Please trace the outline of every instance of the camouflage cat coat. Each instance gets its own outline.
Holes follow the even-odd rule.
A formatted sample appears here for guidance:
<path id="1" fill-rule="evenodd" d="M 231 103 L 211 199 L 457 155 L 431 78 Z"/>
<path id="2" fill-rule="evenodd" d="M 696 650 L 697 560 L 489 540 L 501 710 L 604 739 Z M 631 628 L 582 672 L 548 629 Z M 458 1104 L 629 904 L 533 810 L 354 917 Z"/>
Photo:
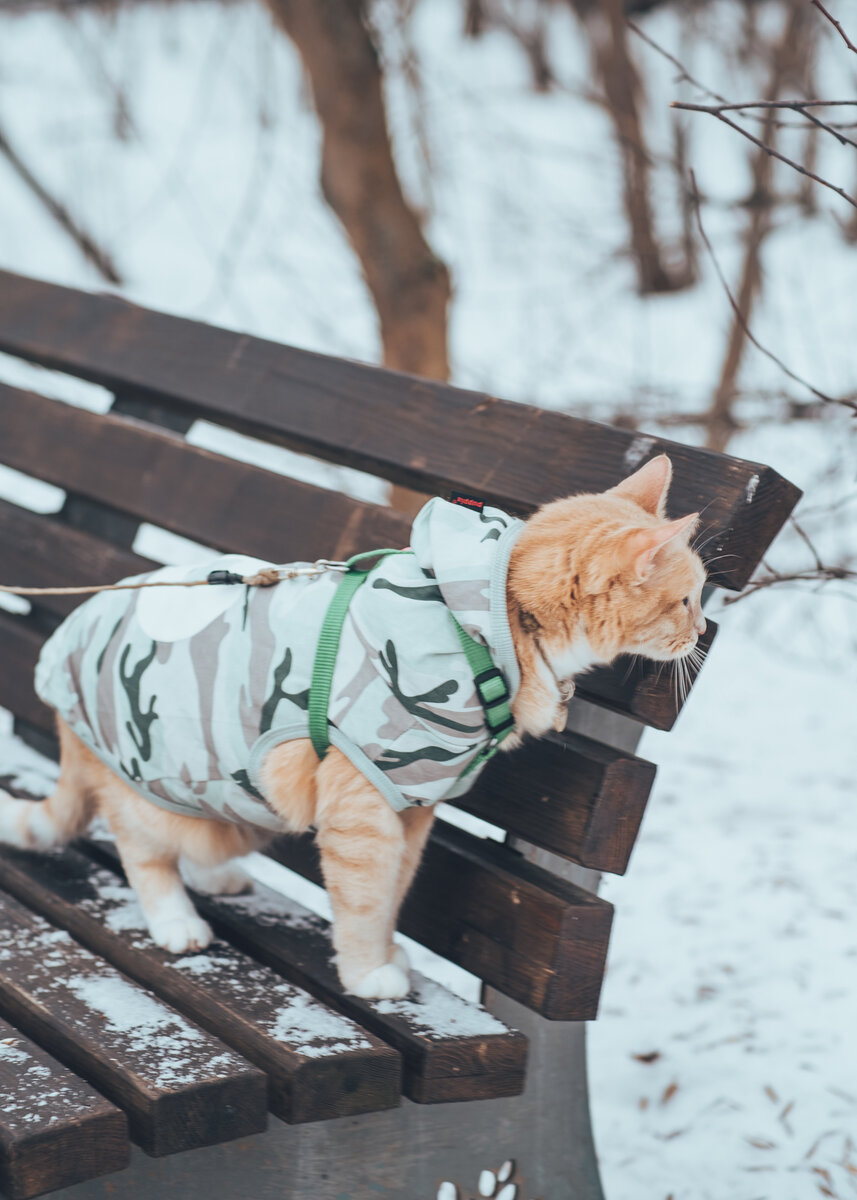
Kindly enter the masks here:
<path id="1" fill-rule="evenodd" d="M 278 743 L 308 736 L 307 704 L 317 637 L 327 607 L 342 575 L 330 572 L 257 589 L 238 585 L 99 593 L 76 609 L 45 644 L 36 672 L 36 690 L 89 748 L 148 800 L 183 815 L 216 817 L 277 831 L 284 827 L 264 798 L 259 772 L 266 755 Z M 478 513 L 434 498 L 419 513 L 413 526 L 411 551 L 382 559 L 352 600 L 342 632 L 329 703 L 330 739 L 398 811 L 410 805 L 430 805 L 468 790 L 479 771 L 460 776 L 491 739 L 470 668 L 459 643 L 450 611 L 472 637 L 486 644 L 513 697 L 520 681 L 506 609 L 506 581 L 510 552 L 523 524 L 494 507 Z M 232 554 L 194 567 L 167 567 L 136 579 L 201 579 L 217 567 L 247 574 L 269 564 Z"/>

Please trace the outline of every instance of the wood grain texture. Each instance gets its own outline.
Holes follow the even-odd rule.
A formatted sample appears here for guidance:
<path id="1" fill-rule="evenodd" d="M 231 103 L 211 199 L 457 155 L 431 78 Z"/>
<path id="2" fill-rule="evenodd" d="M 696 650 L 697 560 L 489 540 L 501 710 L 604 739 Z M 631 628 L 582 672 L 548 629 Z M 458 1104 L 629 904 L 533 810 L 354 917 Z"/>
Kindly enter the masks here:
<path id="1" fill-rule="evenodd" d="M 126 1168 L 131 1161 L 126 1117 L 121 1111 L 10 1024 L 0 1019 L 0 1191 L 11 1200 L 25 1200 Z"/>
<path id="2" fill-rule="evenodd" d="M 632 755 L 623 754 L 589 739 L 569 734 L 549 738 L 495 758 L 473 790 L 455 804 L 543 847 L 595 869 L 624 872 L 654 777 L 654 766 Z M 34 586 L 51 586 L 60 578 L 71 584 L 109 581 L 151 568 L 152 561 L 51 519 L 0 500 L 0 558 L 7 564 L 10 578 L 25 579 Z M 30 675 L 13 673 L 0 687 L 14 711 L 17 691 L 31 691 Z M 57 616 L 64 614 L 79 597 L 44 597 L 39 605 Z M 4 628 L 0 622 L 0 644 Z"/>
<path id="3" fill-rule="evenodd" d="M 526 744 L 511 753 L 496 756 L 470 791 L 450 803 L 535 844 L 589 868 L 619 874 L 625 872 L 657 771 L 654 764 L 569 731 Z"/>
<path id="4" fill-rule="evenodd" d="M 735 555 L 718 561 L 711 581 L 729 588 L 742 588 L 800 496 L 799 490 L 768 467 L 657 438 L 641 435 L 350 361 L 339 360 L 139 308 L 113 296 L 93 295 L 2 272 L 0 276 L 0 350 L 95 381 L 117 391 L 129 388 L 256 435 L 376 473 L 403 485 L 428 493 L 466 485 L 492 503 L 523 513 L 546 501 L 576 491 L 598 491 L 619 481 L 654 454 L 668 452 L 675 468 L 670 514 L 703 510 L 709 555 Z"/>
<path id="5" fill-rule="evenodd" d="M 48 856 L 23 853 L 0 847 L 0 884 L 21 901 L 70 933 L 79 941 L 263 1069 L 268 1078 L 269 1110 L 290 1124 L 322 1120 L 398 1106 L 400 1062 L 398 1053 L 340 1014 L 329 1009 L 224 942 L 217 941 L 203 952 L 177 957 L 153 945 L 135 894 L 115 873 L 72 850 Z"/>
<path id="6" fill-rule="evenodd" d="M 126 576 L 144 572 L 158 565 L 148 559 L 49 517 L 0 499 L 0 559 L 4 584 L 33 587 L 80 586 L 115 582 Z M 85 597 L 79 596 L 32 598 L 35 605 L 59 616 L 67 616 Z"/>
<path id="7" fill-rule="evenodd" d="M 0 896 L 0 1013 L 127 1113 L 131 1136 L 147 1153 L 155 1157 L 261 1132 L 266 1126 L 266 1079 L 262 1072 L 136 985 L 6 893 Z"/>
<path id="8" fill-rule="evenodd" d="M 365 503 L 187 444 L 179 435 L 130 418 L 96 414 L 0 383 L 0 461 L 71 491 L 220 550 L 237 551 L 280 562 L 326 557 L 337 559 L 368 548 L 408 545 L 411 523 L 390 508 Z"/>
<path id="9" fill-rule="evenodd" d="M 480 977 L 492 987 L 552 1020 L 588 1020 L 596 1017 L 613 913 L 611 904 L 531 864 L 508 846 L 474 836 L 438 821 L 399 919 L 401 931 Z M 265 850 L 271 857 L 315 882 L 321 883 L 317 852 L 311 837 L 285 837 L 277 839 Z"/>
<path id="10" fill-rule="evenodd" d="M 479 1006 L 465 1001 L 415 972 L 411 973 L 412 991 L 404 1001 L 365 1001 L 343 992 L 334 967 L 329 923 L 293 900 L 258 884 L 253 895 L 234 897 L 195 896 L 195 902 L 218 935 L 365 1028 L 400 1052 L 403 1062 L 402 1093 L 419 1104 L 518 1095 L 523 1088 L 528 1039 L 493 1018 Z M 111 842 L 82 842 L 83 850 L 97 861 L 118 868 L 118 857 Z"/>

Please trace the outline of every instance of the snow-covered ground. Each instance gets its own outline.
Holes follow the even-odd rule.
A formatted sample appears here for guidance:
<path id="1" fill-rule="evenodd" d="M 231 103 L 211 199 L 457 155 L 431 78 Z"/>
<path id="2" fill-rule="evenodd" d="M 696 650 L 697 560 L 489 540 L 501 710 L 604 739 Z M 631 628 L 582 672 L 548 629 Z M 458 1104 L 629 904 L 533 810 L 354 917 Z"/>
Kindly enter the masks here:
<path id="1" fill-rule="evenodd" d="M 855 594 L 833 585 L 814 593 L 776 589 L 716 614 L 723 630 L 686 712 L 670 736 L 647 733 L 639 751 L 660 764 L 659 778 L 628 874 L 603 886 L 617 913 L 600 1020 L 590 1028 L 591 1080 L 597 1141 L 608 1200 L 788 1200 L 857 1194 L 857 931 L 854 698 L 857 675 Z M 318 132 L 294 53 L 254 3 L 226 5 L 195 3 L 0 18 L 0 120 L 11 141 L 114 256 L 136 301 L 327 352 L 374 360 L 379 353 L 375 321 L 355 261 L 317 189 Z M 680 411 L 705 405 L 720 361 L 730 313 L 709 263 L 693 292 L 641 301 L 635 296 L 619 203 L 617 157 L 601 110 L 580 98 L 587 62 L 570 16 L 558 8 L 550 42 L 564 86 L 546 97 L 532 94 L 524 56 L 502 33 L 465 43 L 458 0 L 422 0 L 414 28 L 424 84 L 419 116 L 399 70 L 391 69 L 389 100 L 400 170 L 457 282 L 450 327 L 456 383 L 606 418 L 614 406 L 640 405 L 640 425 L 659 404 Z M 762 340 L 825 391 L 849 392 L 857 386 L 857 342 L 852 335 L 857 253 L 838 236 L 846 205 L 825 192 L 814 220 L 783 209 L 765 253 L 765 299 L 752 324 Z M 732 444 L 733 453 L 771 463 L 808 491 L 801 521 L 830 557 L 855 549 L 854 424 L 834 411 L 829 420 L 780 426 L 763 421 Z M 103 286 L 0 159 L 0 266 L 80 286 Z M 748 188 L 745 147 L 731 132 L 697 118 L 689 154 L 708 204 L 704 218 L 725 269 L 734 279 L 744 215 L 727 205 Z M 699 13 L 697 36 L 682 47 L 674 14 L 661 10 L 645 26 L 712 86 L 736 100 L 760 93 L 757 79 L 725 54 L 737 27 L 733 7 L 719 0 Z M 650 51 L 639 49 L 650 74 L 650 107 L 659 153 L 669 150 L 667 102 L 696 94 Z M 273 451 L 264 464 L 377 499 L 382 485 Z M 853 94 L 844 48 L 830 40 L 822 63 L 825 91 Z M 785 385 L 775 367 L 753 353 L 741 379 L 760 397 Z M 0 734 L 0 774 L 16 762 L 38 783 L 46 768 L 6 734 Z M 676 240 L 675 184 L 658 169 L 654 189 L 661 228 Z M 40 378 L 39 389 L 101 409 L 110 399 L 96 389 Z M 194 439 L 227 452 L 255 455 L 256 449 L 199 424 Z M 144 552 L 182 557 L 194 552 L 146 530 L 138 543 Z M 820 166 L 850 188 L 854 168 L 830 149 Z M 770 557 L 783 565 L 800 561 L 800 541 L 786 535 Z M 379 5 L 392 60 L 401 50 L 389 5 Z M 62 502 L 55 489 L 29 489 L 29 502 L 49 510 Z M 116 139 L 118 81 L 128 104 L 124 139 Z M 0 471 L 0 493 L 21 501 L 21 482 Z M 0 378 L 25 381 L 30 372 L 2 359 Z"/>

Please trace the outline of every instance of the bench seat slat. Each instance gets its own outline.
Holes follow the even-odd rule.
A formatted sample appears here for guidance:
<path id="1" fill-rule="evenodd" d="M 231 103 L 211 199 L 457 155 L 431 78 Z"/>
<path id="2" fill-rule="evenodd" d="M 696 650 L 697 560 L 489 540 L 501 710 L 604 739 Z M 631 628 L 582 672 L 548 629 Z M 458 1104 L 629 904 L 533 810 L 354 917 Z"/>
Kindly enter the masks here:
<path id="1" fill-rule="evenodd" d="M 70 932 L 76 939 L 252 1061 L 268 1075 L 269 1110 L 288 1123 L 302 1123 L 397 1107 L 399 1100 L 400 1057 L 395 1050 L 220 940 L 202 952 L 177 957 L 152 945 L 135 893 L 110 871 L 73 850 L 37 856 L 3 848 L 0 852 L 0 885 L 48 919 Z"/>
<path id="2" fill-rule="evenodd" d="M 591 868 L 622 873 L 626 868 L 655 774 L 653 764 L 575 734 L 567 733 L 538 743 L 528 744 L 509 754 L 495 757 L 471 792 L 453 802 L 459 807 L 551 851 Z M 32 676 L 43 638 L 28 622 L 0 613 L 0 656 L 5 665 L 0 677 L 0 705 L 50 734 L 54 728 L 52 712 L 32 693 Z"/>
<path id="3" fill-rule="evenodd" d="M 354 500 L 191 446 L 173 433 L 127 418 L 96 414 L 0 383 L 0 461 L 79 495 L 222 550 L 247 553 L 274 561 L 343 557 L 368 548 L 408 545 L 411 521 L 391 509 Z M 129 552 L 126 571 L 118 547 L 103 551 L 96 542 L 85 549 L 82 532 L 35 515 L 18 517 L 20 529 L 14 529 L 16 512 L 0 513 L 0 538 L 7 538 L 22 575 L 0 581 L 51 587 L 73 579 L 81 584 L 113 582 L 123 574 L 145 569 L 145 561 Z M 658 663 L 643 662 L 630 671 L 623 665 L 580 678 L 576 696 L 600 704 L 660 728 L 670 728 L 681 708 L 669 673 Z M 33 529 L 38 550 L 29 566 L 22 560 L 24 529 Z M 50 610 L 65 615 L 74 604 L 62 597 L 41 601 Z M 80 545 L 82 562 L 96 573 L 85 576 L 69 560 Z"/>
<path id="4" fill-rule="evenodd" d="M 258 884 L 252 896 L 195 896 L 195 903 L 218 935 L 371 1032 L 401 1052 L 403 1065 L 402 1091 L 413 1101 L 427 1103 L 517 1095 L 523 1087 L 528 1042 L 524 1035 L 509 1028 L 479 1006 L 460 999 L 435 982 L 411 972 L 412 991 L 406 1001 L 366 1001 L 343 992 L 334 967 L 329 923 L 297 902 Z M 83 848 L 98 862 L 118 869 L 118 856 L 111 842 L 87 842 Z"/>
<path id="5" fill-rule="evenodd" d="M 72 940 L 68 933 L 58 929 L 5 893 L 0 899 L 0 1012 L 126 1112 L 132 1138 L 149 1154 L 156 1157 L 261 1132 L 266 1126 L 266 1080 L 263 1073 Z"/>
<path id="6" fill-rule="evenodd" d="M 368 470 L 424 492 L 445 491 L 464 482 L 487 500 L 520 512 L 572 491 L 603 490 L 659 451 L 669 452 L 676 471 L 670 510 L 676 515 L 705 508 L 705 528 L 713 534 L 710 555 L 735 555 L 718 561 L 711 580 L 728 588 L 742 588 L 799 497 L 800 491 L 768 467 L 661 439 L 637 434 L 354 362 L 321 355 L 140 308 L 116 297 L 84 293 L 0 271 L 0 350 L 104 384 L 114 391 L 131 390 L 169 400 L 199 416 L 209 416 L 253 434 Z"/>
<path id="7" fill-rule="evenodd" d="M 126 1117 L 121 1111 L 11 1025 L 0 1019 L 0 1191 L 11 1200 L 25 1200 L 126 1168 L 131 1161 Z"/>

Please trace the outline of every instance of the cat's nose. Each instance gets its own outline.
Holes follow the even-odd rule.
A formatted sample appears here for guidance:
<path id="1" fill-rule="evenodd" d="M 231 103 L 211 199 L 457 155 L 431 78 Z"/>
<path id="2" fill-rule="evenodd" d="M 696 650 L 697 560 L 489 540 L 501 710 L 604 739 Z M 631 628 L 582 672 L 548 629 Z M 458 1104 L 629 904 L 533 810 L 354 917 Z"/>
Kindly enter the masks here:
<path id="1" fill-rule="evenodd" d="M 705 616 L 700 612 L 696 617 L 694 623 L 694 630 L 700 635 L 704 634 L 707 627 L 707 621 Z"/>

